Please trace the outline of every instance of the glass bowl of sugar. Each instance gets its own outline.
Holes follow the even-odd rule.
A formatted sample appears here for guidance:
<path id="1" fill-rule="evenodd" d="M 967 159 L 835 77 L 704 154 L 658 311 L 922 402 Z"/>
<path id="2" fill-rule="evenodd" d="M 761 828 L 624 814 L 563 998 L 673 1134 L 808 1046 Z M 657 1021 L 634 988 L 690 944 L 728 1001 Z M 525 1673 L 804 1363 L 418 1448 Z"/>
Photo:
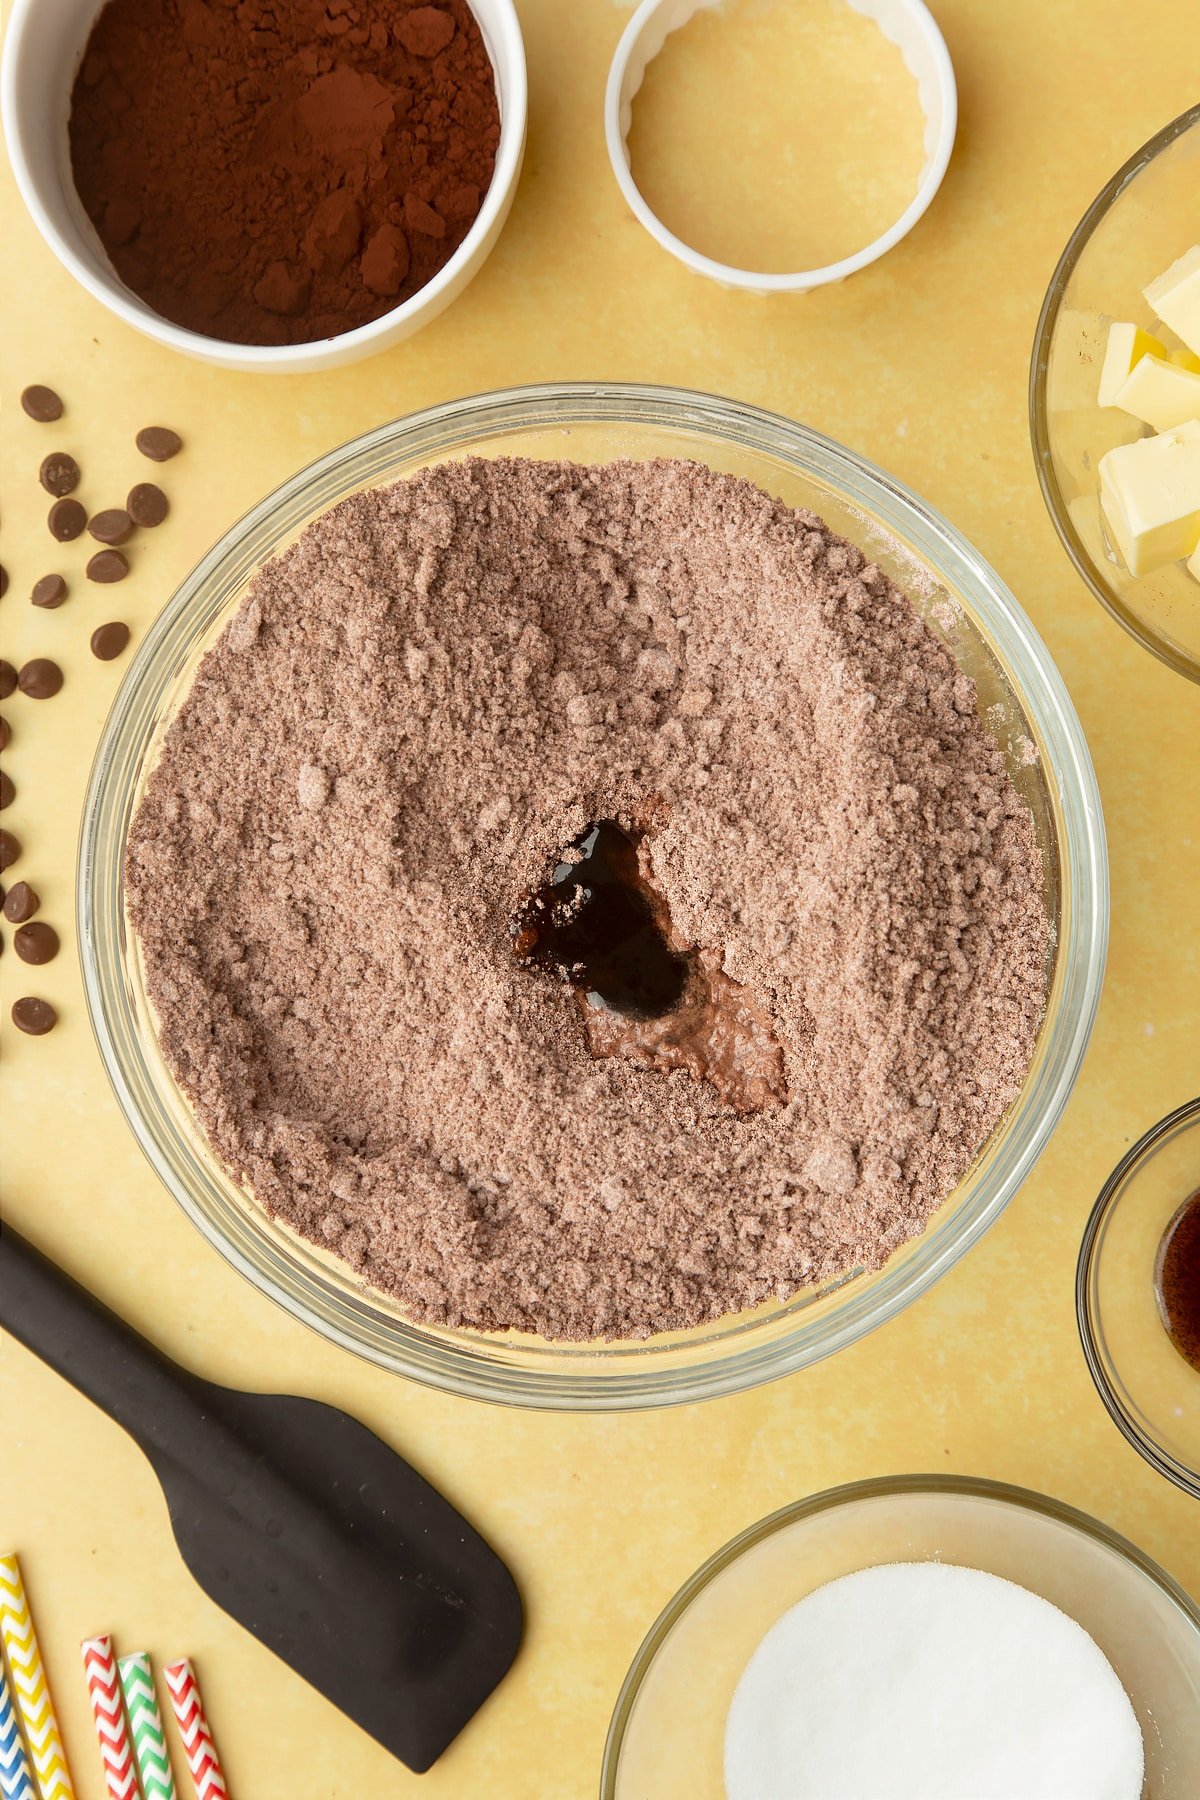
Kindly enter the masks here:
<path id="1" fill-rule="evenodd" d="M 1045 1653 L 1073 1669 L 1055 1697 L 1059 1712 L 1103 1732 L 1123 1713 L 1126 1733 L 1107 1770 L 1111 1800 L 1170 1800 L 1200 1790 L 1200 1610 L 1159 1566 L 1105 1525 L 1053 1499 L 1001 1483 L 939 1476 L 903 1476 L 851 1484 L 800 1500 L 748 1529 L 715 1554 L 680 1590 L 646 1636 L 621 1691 L 609 1731 L 600 1785 L 601 1800 L 724 1800 L 743 1791 L 744 1764 L 760 1764 L 772 1733 L 771 1708 L 761 1709 L 753 1754 L 739 1735 L 748 1699 L 763 1699 L 764 1683 L 790 1721 L 782 1734 L 820 1754 L 821 1720 L 803 1707 L 820 1685 L 824 1718 L 849 1697 L 855 1736 L 865 1738 L 906 1672 L 887 1657 L 921 1606 L 925 1608 L 913 1647 L 946 1622 L 935 1595 L 940 1587 L 960 1591 L 957 1626 L 986 1631 L 981 1682 L 947 1665 L 929 1692 L 933 1777 L 952 1793 L 956 1757 L 971 1762 L 973 1792 L 1010 1793 L 1011 1785 L 978 1785 L 989 1765 L 1003 1784 L 1002 1761 L 1012 1742 L 981 1743 L 980 1712 L 994 1701 L 1003 1717 L 1005 1655 L 993 1622 L 1011 1605 L 1008 1678 L 1019 1684 L 1023 1632 L 1029 1661 Z M 917 1692 L 903 1721 L 894 1720 L 882 1787 L 871 1787 L 870 1800 L 928 1789 L 928 1739 L 918 1726 L 923 1701 Z M 862 1576 L 912 1610 L 907 1621 L 884 1616 L 843 1643 L 828 1603 Z M 825 1668 L 793 1691 L 779 1638 L 815 1600 L 824 1607 Z M 774 1770 L 765 1764 L 751 1777 L 760 1796 L 776 1793 Z M 852 1757 L 811 1789 L 827 1798 Z M 918 1785 L 902 1785 L 918 1769 Z"/>
<path id="2" fill-rule="evenodd" d="M 1071 561 L 1097 601 L 1145 647 L 1178 672 L 1200 682 L 1200 585 L 1182 561 L 1168 561 L 1144 574 L 1132 575 L 1114 545 L 1100 505 L 1099 462 L 1110 450 L 1141 439 L 1149 427 L 1116 404 L 1102 406 L 1098 398 L 1111 326 L 1127 322 L 1167 341 L 1157 347 L 1183 359 L 1188 353 L 1163 327 L 1142 291 L 1179 260 L 1200 235 L 1200 107 L 1198 103 L 1167 125 L 1136 152 L 1106 183 L 1072 234 L 1050 282 L 1036 330 L 1029 380 L 1030 429 L 1037 472 L 1048 511 Z"/>
<path id="3" fill-rule="evenodd" d="M 1084 1234 L 1077 1271 L 1077 1315 L 1084 1354 L 1101 1398 L 1122 1434 L 1154 1468 L 1200 1500 L 1200 1100 L 1186 1102 L 1150 1129 L 1123 1157 L 1099 1195 Z"/>

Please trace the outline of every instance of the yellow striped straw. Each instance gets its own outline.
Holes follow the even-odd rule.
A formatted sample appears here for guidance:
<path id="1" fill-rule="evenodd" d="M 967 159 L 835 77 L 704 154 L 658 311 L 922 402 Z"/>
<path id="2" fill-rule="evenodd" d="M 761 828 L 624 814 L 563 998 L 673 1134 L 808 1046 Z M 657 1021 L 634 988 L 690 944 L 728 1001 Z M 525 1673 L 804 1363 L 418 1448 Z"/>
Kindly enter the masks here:
<path id="1" fill-rule="evenodd" d="M 76 1800 L 57 1721 L 16 1556 L 11 1554 L 0 1557 L 0 1634 L 12 1681 L 12 1685 L 42 1800 Z"/>

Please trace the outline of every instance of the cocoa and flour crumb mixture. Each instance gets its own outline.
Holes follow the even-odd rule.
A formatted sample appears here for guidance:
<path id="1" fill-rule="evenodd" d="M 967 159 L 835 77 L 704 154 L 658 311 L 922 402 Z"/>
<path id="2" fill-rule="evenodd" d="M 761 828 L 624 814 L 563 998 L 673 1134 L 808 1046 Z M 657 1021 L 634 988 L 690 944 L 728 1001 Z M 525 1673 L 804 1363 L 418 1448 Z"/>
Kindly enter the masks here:
<path id="1" fill-rule="evenodd" d="M 817 518 L 695 464 L 666 461 L 599 466 L 470 459 L 343 502 L 267 568 L 196 676 L 135 818 L 128 852 L 129 898 L 166 1057 L 218 1155 L 269 1209 L 428 1322 L 582 1339 L 690 1326 L 889 1255 L 947 1196 L 1022 1085 L 1042 1013 L 1048 937 L 1033 824 L 976 712 L 975 690 L 900 591 Z M 589 822 L 608 819 L 639 838 L 640 869 L 669 916 L 672 944 L 690 951 L 759 1028 L 781 1067 L 739 1111 L 718 1082 L 652 1062 L 610 1016 L 591 1032 L 575 991 L 513 955 L 513 916 Z"/>

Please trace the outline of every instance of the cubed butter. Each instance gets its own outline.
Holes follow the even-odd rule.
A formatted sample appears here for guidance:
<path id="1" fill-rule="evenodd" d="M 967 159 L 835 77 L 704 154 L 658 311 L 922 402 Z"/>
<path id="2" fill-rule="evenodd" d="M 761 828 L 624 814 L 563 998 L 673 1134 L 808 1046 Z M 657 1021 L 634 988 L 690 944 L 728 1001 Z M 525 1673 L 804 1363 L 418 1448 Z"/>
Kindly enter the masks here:
<path id="1" fill-rule="evenodd" d="M 1099 387 L 1098 402 L 1103 407 L 1118 405 L 1117 395 L 1139 360 L 1150 353 L 1164 358 L 1167 354 L 1165 346 L 1155 337 L 1135 324 L 1126 322 L 1114 322 L 1109 329 Z"/>
<path id="2" fill-rule="evenodd" d="M 1132 575 L 1143 576 L 1168 563 L 1190 557 L 1200 543 L 1200 420 L 1192 420 L 1170 431 L 1115 447 L 1100 459 L 1099 472 L 1102 510 L 1118 549 Z"/>
<path id="3" fill-rule="evenodd" d="M 1150 425 L 1158 432 L 1168 431 L 1190 420 L 1200 418 L 1200 375 L 1170 362 L 1164 355 L 1145 354 L 1140 358 L 1118 391 L 1115 406 Z"/>
<path id="4" fill-rule="evenodd" d="M 1168 361 L 1177 366 L 1200 375 L 1200 355 L 1193 354 L 1190 350 L 1181 349 L 1168 349 L 1167 354 Z"/>
<path id="5" fill-rule="evenodd" d="M 1186 567 L 1195 580 L 1200 584 L 1200 542 L 1187 562 Z"/>
<path id="6" fill-rule="evenodd" d="M 1167 270 L 1144 289 L 1145 298 L 1155 313 L 1183 342 L 1193 353 L 1200 355 L 1200 243 L 1190 248 Z"/>

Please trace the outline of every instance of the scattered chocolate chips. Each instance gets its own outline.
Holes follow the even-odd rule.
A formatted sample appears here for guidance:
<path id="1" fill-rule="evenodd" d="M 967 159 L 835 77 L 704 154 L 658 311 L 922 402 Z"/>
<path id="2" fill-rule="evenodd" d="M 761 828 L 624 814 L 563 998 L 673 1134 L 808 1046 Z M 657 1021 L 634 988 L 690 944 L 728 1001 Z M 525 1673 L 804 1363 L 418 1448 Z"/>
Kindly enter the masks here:
<path id="1" fill-rule="evenodd" d="M 6 568 L 0 564 L 0 599 L 7 591 L 9 580 Z"/>
<path id="2" fill-rule="evenodd" d="M 173 458 L 183 448 L 181 438 L 171 429 L 159 426 L 145 427 L 137 433 L 136 444 L 139 451 L 149 459 L 161 463 Z"/>
<path id="3" fill-rule="evenodd" d="M 53 496 L 62 497 L 73 492 L 80 480 L 80 469 L 75 459 L 67 453 L 59 451 L 48 454 L 43 460 L 39 469 L 39 480 L 44 489 Z"/>
<path id="4" fill-rule="evenodd" d="M 6 809 L 12 803 L 16 796 L 15 786 L 6 771 L 0 771 L 0 810 Z"/>
<path id="5" fill-rule="evenodd" d="M 23 665 L 18 675 L 19 690 L 30 698 L 40 700 L 52 697 L 59 692 L 63 684 L 62 670 L 56 662 L 47 658 L 35 658 Z"/>
<path id="6" fill-rule="evenodd" d="M 68 591 L 66 582 L 60 574 L 52 573 L 41 578 L 35 583 L 31 593 L 31 603 L 35 606 L 48 609 L 54 609 L 61 605 L 66 598 Z"/>
<path id="7" fill-rule="evenodd" d="M 123 580 L 129 572 L 129 564 L 127 559 L 119 549 L 107 549 L 92 555 L 86 566 L 86 576 L 92 581 L 103 584 L 110 584 Z"/>
<path id="8" fill-rule="evenodd" d="M 29 1035 L 37 1036 L 44 1035 L 53 1029 L 57 1021 L 57 1013 L 50 1003 L 35 997 L 27 996 L 16 1001 L 11 1010 L 11 1017 L 18 1029 Z"/>
<path id="9" fill-rule="evenodd" d="M 110 508 L 102 511 L 93 516 L 88 524 L 88 531 L 97 541 L 110 546 L 124 544 L 132 534 L 135 522 L 124 508 Z"/>
<path id="10" fill-rule="evenodd" d="M 50 510 L 47 522 L 51 535 L 61 543 L 77 539 L 85 529 L 87 522 L 87 514 L 81 503 L 73 498 L 64 498 L 56 501 Z"/>
<path id="11" fill-rule="evenodd" d="M 130 627 L 122 621 L 112 621 L 98 627 L 91 635 L 90 644 L 93 655 L 103 661 L 112 660 L 120 655 L 128 644 L 130 637 Z"/>
<path id="12" fill-rule="evenodd" d="M 0 751 L 3 751 L 7 746 L 11 738 L 11 729 L 6 719 L 0 716 Z"/>
<path id="13" fill-rule="evenodd" d="M 64 409 L 62 400 L 56 392 L 47 386 L 35 384 L 26 388 L 22 393 L 20 399 L 22 408 L 31 419 L 39 423 L 47 423 L 56 421 L 62 417 Z"/>
<path id="14" fill-rule="evenodd" d="M 60 941 L 57 933 L 51 925 L 35 919 L 32 923 L 24 924 L 14 933 L 13 944 L 18 956 L 28 964 L 40 966 L 51 962 L 60 950 Z"/>
<path id="15" fill-rule="evenodd" d="M 3 915 L 10 923 L 23 924 L 34 916 L 40 905 L 40 898 L 30 884 L 24 881 L 19 881 L 8 892 L 3 903 Z"/>
<path id="16" fill-rule="evenodd" d="M 17 672 L 13 665 L 5 660 L 0 659 L 0 698 L 6 698 L 14 692 L 18 684 Z"/>
<path id="17" fill-rule="evenodd" d="M 127 511 L 134 524 L 141 528 L 154 528 L 163 522 L 169 511 L 169 504 L 166 494 L 154 483 L 139 483 L 131 489 L 127 498 Z"/>
<path id="18" fill-rule="evenodd" d="M 0 872 L 4 872 L 15 863 L 21 853 L 22 847 L 19 839 L 11 832 L 5 829 L 0 829 Z"/>

